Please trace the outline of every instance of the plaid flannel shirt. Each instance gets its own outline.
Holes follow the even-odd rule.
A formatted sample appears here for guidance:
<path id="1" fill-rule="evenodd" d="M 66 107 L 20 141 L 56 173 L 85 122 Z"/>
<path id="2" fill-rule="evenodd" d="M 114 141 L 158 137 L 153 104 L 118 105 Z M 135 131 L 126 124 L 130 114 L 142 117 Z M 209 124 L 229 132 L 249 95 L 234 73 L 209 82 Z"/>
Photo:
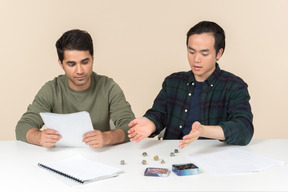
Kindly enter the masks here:
<path id="1" fill-rule="evenodd" d="M 246 145 L 251 141 L 254 131 L 252 120 L 253 120 L 253 115 L 251 111 L 251 107 L 249 102 L 250 98 L 248 91 L 248 85 L 240 78 L 230 73 L 220 69 L 219 65 L 216 62 L 216 69 L 204 83 L 201 94 L 200 109 L 200 123 L 204 125 L 218 125 L 222 127 L 225 137 L 225 142 L 229 144 Z M 165 79 L 162 85 L 162 88 L 155 100 L 152 108 L 147 111 L 144 116 L 153 121 L 156 127 L 156 131 L 150 136 L 157 136 L 165 127 L 166 129 L 163 139 L 178 139 L 186 122 L 188 114 L 188 110 L 193 110 L 190 106 L 195 80 L 192 71 L 182 72 L 174 73 L 167 77 Z"/>

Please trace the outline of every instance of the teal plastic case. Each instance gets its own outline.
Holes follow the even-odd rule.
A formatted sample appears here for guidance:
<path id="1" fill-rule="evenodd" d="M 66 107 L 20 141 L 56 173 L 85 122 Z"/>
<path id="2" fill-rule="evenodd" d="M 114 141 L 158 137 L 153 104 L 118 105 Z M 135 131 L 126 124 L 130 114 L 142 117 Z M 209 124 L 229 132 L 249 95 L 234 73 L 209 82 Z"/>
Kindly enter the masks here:
<path id="1" fill-rule="evenodd" d="M 176 175 L 180 176 L 195 175 L 199 174 L 199 168 L 195 165 L 192 163 L 188 163 L 186 164 L 173 164 L 172 166 L 172 170 Z"/>

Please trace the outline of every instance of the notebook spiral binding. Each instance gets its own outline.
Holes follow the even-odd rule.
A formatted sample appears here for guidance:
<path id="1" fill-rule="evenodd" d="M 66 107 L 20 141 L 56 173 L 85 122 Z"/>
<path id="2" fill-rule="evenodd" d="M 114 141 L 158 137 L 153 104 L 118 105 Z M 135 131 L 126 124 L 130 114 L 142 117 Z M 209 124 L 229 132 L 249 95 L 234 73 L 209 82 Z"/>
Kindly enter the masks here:
<path id="1" fill-rule="evenodd" d="M 44 165 L 40 163 L 38 163 L 38 166 L 43 167 L 41 168 L 47 169 L 61 175 L 73 180 L 78 182 L 82 184 L 84 184 L 84 181 L 80 179 L 76 178 L 72 176 L 59 171 Z"/>

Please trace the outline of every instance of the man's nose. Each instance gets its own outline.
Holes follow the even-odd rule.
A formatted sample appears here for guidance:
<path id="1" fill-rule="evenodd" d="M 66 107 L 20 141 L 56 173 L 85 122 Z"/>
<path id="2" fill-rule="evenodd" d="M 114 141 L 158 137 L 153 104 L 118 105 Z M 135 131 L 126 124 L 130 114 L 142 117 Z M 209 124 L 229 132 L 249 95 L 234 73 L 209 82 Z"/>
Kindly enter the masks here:
<path id="1" fill-rule="evenodd" d="M 197 64 L 198 63 L 201 61 L 201 55 L 198 53 L 196 53 L 194 60 Z"/>
<path id="2" fill-rule="evenodd" d="M 79 74 L 83 73 L 83 68 L 81 64 L 78 64 L 76 67 L 76 73 L 80 73 Z"/>

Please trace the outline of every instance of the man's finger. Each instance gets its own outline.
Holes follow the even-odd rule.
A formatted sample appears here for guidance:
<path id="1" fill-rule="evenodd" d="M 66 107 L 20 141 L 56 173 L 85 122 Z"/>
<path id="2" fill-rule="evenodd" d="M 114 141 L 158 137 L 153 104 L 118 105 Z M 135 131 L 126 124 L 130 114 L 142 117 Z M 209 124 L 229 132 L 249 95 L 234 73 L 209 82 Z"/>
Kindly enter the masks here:
<path id="1" fill-rule="evenodd" d="M 137 119 L 135 119 L 131 121 L 128 125 L 130 127 L 132 127 L 137 124 Z"/>
<path id="2" fill-rule="evenodd" d="M 58 131 L 51 129 L 45 129 L 42 131 L 46 134 L 58 134 Z"/>

